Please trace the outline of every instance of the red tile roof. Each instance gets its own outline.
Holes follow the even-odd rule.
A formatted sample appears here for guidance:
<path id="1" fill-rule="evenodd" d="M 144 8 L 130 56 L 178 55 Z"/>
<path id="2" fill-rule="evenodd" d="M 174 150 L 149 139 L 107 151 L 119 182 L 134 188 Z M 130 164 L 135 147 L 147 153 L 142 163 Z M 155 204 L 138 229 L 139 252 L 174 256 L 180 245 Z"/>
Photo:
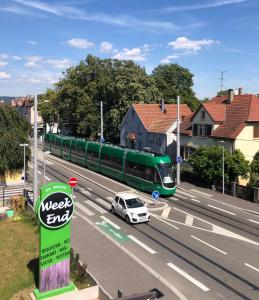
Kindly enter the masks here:
<path id="1" fill-rule="evenodd" d="M 202 104 L 203 106 L 206 110 L 214 122 L 222 122 L 225 120 L 226 112 L 226 105 L 228 104 L 216 103 L 207 102 L 207 103 Z"/>
<path id="2" fill-rule="evenodd" d="M 195 113 L 191 114 L 184 118 L 180 124 L 180 134 L 190 136 L 192 135 L 192 124 L 191 120 L 193 115 L 195 115 L 193 114 Z M 178 132 L 176 131 L 178 130 L 174 130 L 174 133 Z"/>
<path id="3" fill-rule="evenodd" d="M 159 104 L 133 104 L 133 107 L 143 124 L 147 131 L 165 133 L 173 124 L 177 118 L 177 104 L 165 104 L 166 113 L 162 112 Z M 186 117 L 192 113 L 188 106 L 185 104 L 180 104 L 180 116 Z"/>

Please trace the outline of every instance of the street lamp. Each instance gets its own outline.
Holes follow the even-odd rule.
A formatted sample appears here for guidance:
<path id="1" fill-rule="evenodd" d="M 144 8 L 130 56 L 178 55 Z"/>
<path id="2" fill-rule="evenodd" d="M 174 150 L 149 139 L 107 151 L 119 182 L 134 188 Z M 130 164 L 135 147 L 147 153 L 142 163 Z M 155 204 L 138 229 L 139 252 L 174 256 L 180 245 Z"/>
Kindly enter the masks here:
<path id="1" fill-rule="evenodd" d="M 23 143 L 25 144 L 20 144 L 21 147 L 23 147 L 24 157 L 24 192 L 25 190 L 25 184 L 26 170 L 26 162 L 25 151 L 25 147 L 28 147 L 30 145 L 28 144 L 27 144 Z"/>
<path id="2" fill-rule="evenodd" d="M 224 180 L 224 149 L 225 149 L 224 145 L 225 141 L 222 140 L 218 142 L 221 143 L 222 143 L 222 194 L 224 194 L 225 185 Z"/>
<path id="3" fill-rule="evenodd" d="M 45 185 L 45 175 L 46 165 L 45 167 L 46 163 L 46 156 L 50 154 L 50 151 L 44 151 L 44 161 L 43 176 L 43 180 Z"/>

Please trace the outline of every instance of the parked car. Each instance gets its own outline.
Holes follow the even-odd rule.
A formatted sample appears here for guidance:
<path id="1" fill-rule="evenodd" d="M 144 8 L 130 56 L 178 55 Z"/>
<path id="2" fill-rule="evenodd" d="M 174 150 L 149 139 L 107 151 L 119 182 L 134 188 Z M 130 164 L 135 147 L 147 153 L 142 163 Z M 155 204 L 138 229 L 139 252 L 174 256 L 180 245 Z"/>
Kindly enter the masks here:
<path id="1" fill-rule="evenodd" d="M 111 212 L 120 216 L 125 219 L 125 220 L 128 224 L 133 223 L 149 222 L 150 218 L 150 214 L 148 208 L 144 205 L 146 204 L 135 195 L 130 193 L 118 193 L 118 195 L 117 193 L 112 201 Z"/>

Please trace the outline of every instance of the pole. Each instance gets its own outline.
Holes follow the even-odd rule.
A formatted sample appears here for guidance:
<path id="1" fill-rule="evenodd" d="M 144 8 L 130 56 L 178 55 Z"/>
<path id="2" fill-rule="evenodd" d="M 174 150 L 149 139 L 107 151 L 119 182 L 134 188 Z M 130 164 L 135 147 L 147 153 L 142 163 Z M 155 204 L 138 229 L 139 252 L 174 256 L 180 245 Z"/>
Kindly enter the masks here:
<path id="1" fill-rule="evenodd" d="M 37 95 L 35 95 L 34 102 L 34 165 L 33 163 L 34 167 L 33 186 L 33 208 L 35 209 L 37 199 L 38 191 L 38 148 L 37 129 L 37 123 L 38 117 L 37 108 L 38 102 Z"/>
<path id="2" fill-rule="evenodd" d="M 46 170 L 45 166 L 45 162 L 46 158 L 45 153 L 44 151 L 44 163 L 43 168 L 44 166 L 43 171 L 43 181 L 45 185 L 45 168 Z"/>
<path id="3" fill-rule="evenodd" d="M 101 143 L 103 140 L 103 101 L 101 101 Z"/>
<path id="4" fill-rule="evenodd" d="M 177 157 L 180 157 L 180 96 L 177 96 Z M 177 162 L 176 167 L 177 167 L 176 180 L 176 184 L 179 185 L 180 185 L 180 163 Z"/>
<path id="5" fill-rule="evenodd" d="M 25 145 L 23 146 L 24 154 L 24 190 L 23 194 L 25 194 L 25 183 L 26 169 L 25 170 L 26 166 L 26 162 L 25 159 L 26 161 L 25 152 Z"/>
<path id="6" fill-rule="evenodd" d="M 222 192 L 224 195 L 224 144 L 222 147 L 223 152 L 222 150 L 222 170 L 223 174 L 222 183 Z"/>

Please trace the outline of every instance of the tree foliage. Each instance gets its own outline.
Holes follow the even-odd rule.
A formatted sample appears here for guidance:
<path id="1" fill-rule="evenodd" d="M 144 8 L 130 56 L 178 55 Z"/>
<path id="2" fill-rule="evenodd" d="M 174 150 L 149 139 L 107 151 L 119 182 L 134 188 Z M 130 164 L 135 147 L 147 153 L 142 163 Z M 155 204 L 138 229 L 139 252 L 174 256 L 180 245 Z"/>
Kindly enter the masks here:
<path id="1" fill-rule="evenodd" d="M 224 178 L 226 182 L 236 181 L 238 176 L 240 176 L 243 178 L 248 178 L 249 169 L 249 162 L 245 158 L 241 151 L 237 150 L 232 154 L 227 150 L 221 146 L 216 145 L 210 147 L 206 146 L 202 146 L 197 149 L 192 155 L 189 160 L 189 161 L 193 167 L 194 171 L 200 174 L 201 179 L 210 184 L 218 184 L 222 182 L 223 170 L 222 166 L 223 158 L 223 148 L 224 150 Z"/>
<path id="2" fill-rule="evenodd" d="M 154 78 L 156 86 L 162 94 L 162 96 L 166 101 L 168 103 L 176 103 L 177 96 L 180 96 L 181 102 L 187 104 L 193 111 L 199 106 L 200 102 L 196 97 L 192 89 L 193 83 L 193 74 L 186 68 L 184 68 L 177 64 L 164 64 L 160 65 L 153 70 L 152 77 Z"/>
<path id="3" fill-rule="evenodd" d="M 254 156 L 250 167 L 251 167 L 250 180 L 249 184 L 250 186 L 254 186 L 259 187 L 259 151 L 257 151 Z"/>
<path id="4" fill-rule="evenodd" d="M 19 116 L 19 114 L 11 107 L 7 105 L 0 105 L 0 151 L 1 155 L 0 166 L 0 175 L 3 175 L 7 172 L 13 172 L 19 170 L 23 168 L 23 149 L 20 145 L 20 143 L 28 143 L 28 137 L 31 130 L 31 126 L 25 118 Z M 27 161 L 30 154 L 27 147 L 26 151 Z"/>

